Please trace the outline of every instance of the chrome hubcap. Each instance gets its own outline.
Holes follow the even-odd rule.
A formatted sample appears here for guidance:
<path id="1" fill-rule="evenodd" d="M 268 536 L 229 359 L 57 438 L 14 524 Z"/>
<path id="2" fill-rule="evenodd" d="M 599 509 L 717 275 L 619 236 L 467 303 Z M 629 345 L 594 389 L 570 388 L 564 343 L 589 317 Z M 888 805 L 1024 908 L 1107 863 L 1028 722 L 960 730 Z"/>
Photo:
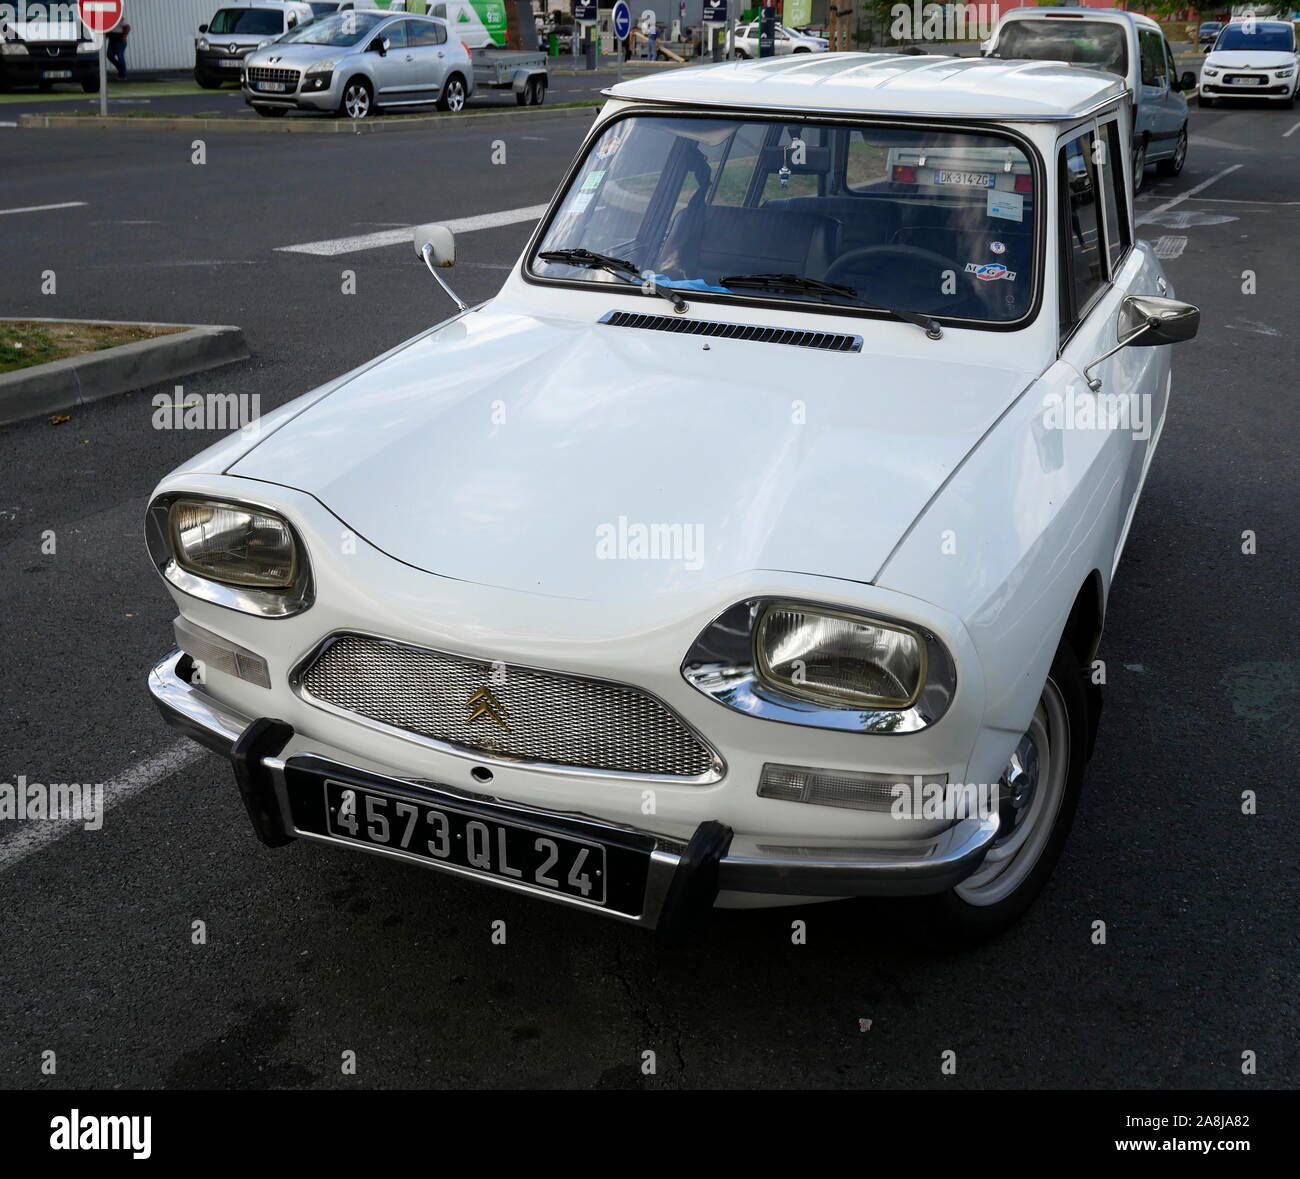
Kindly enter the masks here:
<path id="1" fill-rule="evenodd" d="M 458 82 L 454 82 L 449 89 L 448 100 L 448 104 L 451 110 L 458 111 L 462 108 L 464 101 L 464 94 L 463 89 Z"/>
<path id="2" fill-rule="evenodd" d="M 1050 839 L 1065 791 L 1069 762 L 1069 724 L 1064 701 L 1055 683 L 1049 679 L 1027 731 L 1021 738 L 997 785 L 999 831 L 981 867 L 954 890 L 968 904 L 981 907 L 995 904 L 1011 895 L 1032 871 Z"/>

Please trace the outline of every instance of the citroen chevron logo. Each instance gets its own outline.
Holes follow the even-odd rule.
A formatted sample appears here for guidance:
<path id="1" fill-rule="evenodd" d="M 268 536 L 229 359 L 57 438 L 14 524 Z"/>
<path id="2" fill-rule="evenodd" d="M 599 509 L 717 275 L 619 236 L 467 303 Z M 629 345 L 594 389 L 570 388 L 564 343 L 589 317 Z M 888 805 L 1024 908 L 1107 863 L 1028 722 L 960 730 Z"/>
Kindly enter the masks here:
<path id="1" fill-rule="evenodd" d="M 482 686 L 471 695 L 467 702 L 470 712 L 467 724 L 472 725 L 481 718 L 488 717 L 501 727 L 504 731 L 509 732 L 509 727 L 506 720 L 503 706 L 486 686 Z"/>

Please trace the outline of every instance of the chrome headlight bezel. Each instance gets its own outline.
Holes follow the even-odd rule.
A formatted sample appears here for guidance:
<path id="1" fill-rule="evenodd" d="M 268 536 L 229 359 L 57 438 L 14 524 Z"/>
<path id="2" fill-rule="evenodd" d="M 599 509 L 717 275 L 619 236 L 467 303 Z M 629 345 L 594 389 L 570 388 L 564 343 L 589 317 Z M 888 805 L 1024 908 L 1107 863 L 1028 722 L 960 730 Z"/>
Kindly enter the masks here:
<path id="1" fill-rule="evenodd" d="M 948 711 L 956 692 L 956 669 L 951 654 L 935 634 L 923 625 L 883 613 L 788 597 L 767 596 L 748 599 L 731 606 L 706 626 L 692 645 L 681 665 L 681 675 L 691 686 L 722 705 L 743 714 L 777 722 L 849 732 L 903 734 L 918 731 L 936 723 Z M 911 701 L 892 706 L 864 707 L 860 704 L 837 704 L 808 695 L 796 696 L 767 681 L 754 650 L 760 620 L 771 605 L 799 609 L 910 634 L 921 646 L 920 684 Z"/>
<path id="2" fill-rule="evenodd" d="M 286 617 L 307 610 L 314 600 L 314 587 L 308 553 L 296 528 L 283 512 L 275 506 L 252 499 L 239 499 L 196 492 L 177 491 L 158 496 L 150 504 L 146 517 L 146 543 L 159 573 L 168 584 L 191 596 L 239 612 L 270 618 Z M 180 500 L 250 511 L 273 518 L 284 524 L 294 547 L 292 579 L 283 587 L 258 587 L 217 580 L 185 566 L 175 553 L 171 522 L 171 507 Z"/>

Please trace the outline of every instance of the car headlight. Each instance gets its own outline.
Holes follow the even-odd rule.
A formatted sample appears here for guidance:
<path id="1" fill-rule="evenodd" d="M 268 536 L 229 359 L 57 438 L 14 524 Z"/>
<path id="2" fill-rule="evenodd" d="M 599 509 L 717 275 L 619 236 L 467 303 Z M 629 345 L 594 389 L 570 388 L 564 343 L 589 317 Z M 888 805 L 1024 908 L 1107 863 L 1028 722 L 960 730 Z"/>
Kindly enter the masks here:
<path id="1" fill-rule="evenodd" d="M 7 42 L 0 45 L 0 53 L 15 56 L 28 54 L 28 50 L 25 44 L 18 42 Z"/>
<path id="2" fill-rule="evenodd" d="M 328 73 L 332 72 L 337 63 L 332 59 L 316 63 L 310 66 L 305 70 L 306 74 Z"/>
<path id="3" fill-rule="evenodd" d="M 700 692 L 745 715 L 792 724 L 854 732 L 901 734 L 918 731 L 938 721 L 947 711 L 957 691 L 954 659 L 934 632 L 913 622 L 835 606 L 775 598 L 757 598 L 737 603 L 716 618 L 696 639 L 681 666 L 682 677 Z"/>
<path id="4" fill-rule="evenodd" d="M 1203 75 L 1209 77 L 1217 77 L 1219 72 L 1217 69 L 1212 69 L 1207 67 L 1202 70 Z"/>
<path id="5" fill-rule="evenodd" d="M 193 573 L 225 584 L 261 588 L 285 588 L 293 583 L 297 565 L 297 547 L 287 521 L 264 512 L 234 504 L 178 498 L 170 507 L 168 524 L 173 556 L 181 567 Z"/>
<path id="6" fill-rule="evenodd" d="M 1275 77 L 1282 79 L 1288 78 L 1294 75 L 1296 71 L 1294 67 L 1281 69 L 1275 71 Z"/>
<path id="7" fill-rule="evenodd" d="M 276 617 L 296 613 L 311 604 L 311 577 L 306 555 L 291 524 L 274 510 L 258 505 L 185 494 L 160 496 L 149 508 L 146 539 L 160 573 L 172 585 L 190 595 L 244 612 Z"/>
<path id="8" fill-rule="evenodd" d="M 852 616 L 774 602 L 763 610 L 754 634 L 755 665 L 761 681 L 794 698 L 841 708 L 903 708 L 914 701 L 920 689 L 926 661 L 919 636 L 901 628 Z"/>
<path id="9" fill-rule="evenodd" d="M 201 51 L 207 51 L 210 47 L 209 41 L 204 37 L 200 37 L 196 42 L 196 48 Z"/>

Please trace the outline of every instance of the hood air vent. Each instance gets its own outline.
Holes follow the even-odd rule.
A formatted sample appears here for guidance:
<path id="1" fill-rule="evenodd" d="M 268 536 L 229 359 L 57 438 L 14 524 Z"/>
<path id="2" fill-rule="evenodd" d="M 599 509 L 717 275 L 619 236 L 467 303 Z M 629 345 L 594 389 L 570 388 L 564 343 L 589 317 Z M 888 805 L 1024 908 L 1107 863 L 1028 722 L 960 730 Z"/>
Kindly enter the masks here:
<path id="1" fill-rule="evenodd" d="M 601 318 L 600 323 L 615 326 L 667 332 L 682 335 L 725 338 L 809 348 L 840 353 L 859 353 L 862 348 L 862 338 L 856 335 L 778 328 L 755 325 L 684 319 L 667 316 L 619 311 L 611 311 Z"/>

